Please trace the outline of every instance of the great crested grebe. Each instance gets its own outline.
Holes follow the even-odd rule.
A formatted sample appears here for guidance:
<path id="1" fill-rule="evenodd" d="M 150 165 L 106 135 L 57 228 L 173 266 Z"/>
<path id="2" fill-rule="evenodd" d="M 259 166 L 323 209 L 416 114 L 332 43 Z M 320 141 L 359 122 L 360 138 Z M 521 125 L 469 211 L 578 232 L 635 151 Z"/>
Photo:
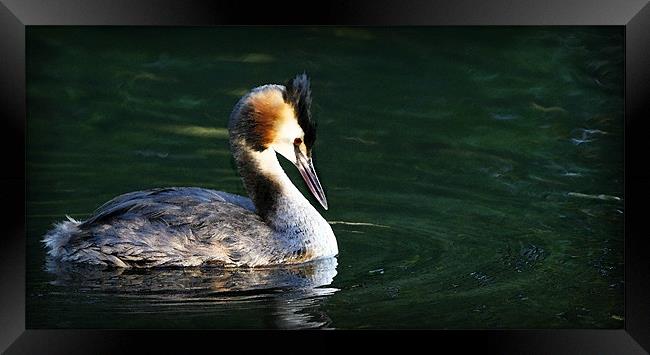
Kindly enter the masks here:
<path id="1" fill-rule="evenodd" d="M 312 150 L 315 140 L 315 124 L 311 116 L 311 91 L 308 77 L 301 73 L 285 85 L 266 85 L 255 88 L 241 98 L 234 108 L 229 120 L 230 148 L 250 199 L 225 192 L 193 187 L 161 188 L 127 193 L 116 197 L 98 208 L 90 218 L 82 222 L 72 219 L 59 223 L 45 235 L 43 241 L 52 260 L 121 267 L 196 266 L 209 264 L 230 267 L 250 267 L 300 263 L 337 255 L 338 248 L 335 236 L 329 224 L 292 183 L 281 167 L 276 155 L 278 153 L 295 164 L 311 192 L 324 208 L 328 209 L 326 198 L 312 163 Z"/>

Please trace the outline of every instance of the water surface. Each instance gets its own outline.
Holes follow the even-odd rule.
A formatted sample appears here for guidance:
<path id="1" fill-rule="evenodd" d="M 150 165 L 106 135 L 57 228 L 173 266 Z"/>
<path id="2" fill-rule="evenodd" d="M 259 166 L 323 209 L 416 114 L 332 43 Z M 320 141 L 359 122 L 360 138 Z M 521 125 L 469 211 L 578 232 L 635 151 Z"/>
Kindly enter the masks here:
<path id="1" fill-rule="evenodd" d="M 28 84 L 27 157 L 27 327 L 32 328 L 616 328 L 623 328 L 623 29 L 615 27 L 251 28 L 208 28 L 30 27 L 27 32 Z M 331 208 L 320 213 L 331 222 L 339 243 L 339 258 L 302 266 L 259 271 L 206 269 L 110 270 L 48 266 L 40 239 L 53 223 L 70 216 L 82 220 L 108 199 L 128 191 L 167 186 L 198 186 L 245 195 L 228 149 L 227 118 L 238 98 L 253 86 L 282 82 L 305 69 L 312 77 L 313 113 L 319 124 L 314 160 Z M 291 178 L 306 195 L 310 194 L 290 163 L 282 163 Z"/>

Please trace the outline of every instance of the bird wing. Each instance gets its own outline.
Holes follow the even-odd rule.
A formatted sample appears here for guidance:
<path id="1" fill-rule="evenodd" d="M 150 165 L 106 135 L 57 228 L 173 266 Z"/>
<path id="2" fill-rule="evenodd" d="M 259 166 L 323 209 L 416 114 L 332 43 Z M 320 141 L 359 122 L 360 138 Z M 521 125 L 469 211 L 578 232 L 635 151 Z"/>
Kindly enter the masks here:
<path id="1" fill-rule="evenodd" d="M 169 187 L 167 188 L 159 188 L 132 192 L 120 195 L 102 205 L 95 211 L 91 217 L 80 224 L 79 228 L 89 227 L 89 226 L 109 220 L 114 217 L 130 212 L 137 213 L 152 219 L 156 219 L 165 214 L 175 211 L 179 212 L 184 207 L 198 203 L 207 203 L 224 202 L 233 204 L 244 208 L 255 213 L 255 207 L 251 200 L 245 197 L 225 192 L 193 187 Z"/>
<path id="2" fill-rule="evenodd" d="M 267 237 L 273 232 L 254 211 L 253 202 L 243 197 L 223 192 L 197 188 L 160 188 L 129 193 L 118 196 L 99 207 L 91 217 L 77 226 L 79 233 L 68 241 L 68 249 L 78 252 L 75 257 L 95 260 L 121 265 L 119 262 L 136 266 L 159 265 L 198 265 L 210 259 L 227 264 L 253 264 L 259 261 L 259 256 L 249 251 L 254 250 L 266 250 L 270 242 Z"/>

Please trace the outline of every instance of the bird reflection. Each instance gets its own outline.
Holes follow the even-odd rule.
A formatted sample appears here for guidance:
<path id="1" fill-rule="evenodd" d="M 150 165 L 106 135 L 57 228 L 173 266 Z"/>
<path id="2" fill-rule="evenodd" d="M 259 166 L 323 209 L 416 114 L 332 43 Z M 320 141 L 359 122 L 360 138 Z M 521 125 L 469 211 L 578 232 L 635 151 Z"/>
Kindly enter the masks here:
<path id="1" fill-rule="evenodd" d="M 336 275 L 337 259 L 333 257 L 302 264 L 278 267 L 238 269 L 209 267 L 142 269 L 106 268 L 59 263 L 50 261 L 47 264 L 47 271 L 54 275 L 53 285 L 65 287 L 66 292 L 82 292 L 86 294 L 105 295 L 118 295 L 124 298 L 135 299 L 136 307 L 161 305 L 183 306 L 179 308 L 185 311 L 194 309 L 202 313 L 210 310 L 227 308 L 229 312 L 235 312 L 239 309 L 262 309 L 260 316 L 265 327 L 288 329 L 323 328 L 331 327 L 331 320 L 322 309 L 322 301 L 339 290 L 329 286 Z"/>

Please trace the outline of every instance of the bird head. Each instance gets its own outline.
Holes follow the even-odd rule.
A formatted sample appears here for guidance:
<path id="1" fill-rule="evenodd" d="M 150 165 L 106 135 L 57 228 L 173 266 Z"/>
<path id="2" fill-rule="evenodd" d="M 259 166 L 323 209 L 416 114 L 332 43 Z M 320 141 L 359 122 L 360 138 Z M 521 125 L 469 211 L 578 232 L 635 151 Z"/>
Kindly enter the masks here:
<path id="1" fill-rule="evenodd" d="M 311 115 L 311 96 L 310 81 L 306 74 L 301 74 L 287 81 L 286 85 L 267 85 L 256 88 L 244 96 L 236 106 L 230 121 L 230 127 L 231 142 L 244 145 L 245 149 L 257 152 L 264 152 L 270 149 L 293 163 L 299 171 L 310 191 L 324 208 L 328 209 L 326 197 L 315 170 L 312 158 L 312 153 L 316 137 L 316 125 Z"/>

